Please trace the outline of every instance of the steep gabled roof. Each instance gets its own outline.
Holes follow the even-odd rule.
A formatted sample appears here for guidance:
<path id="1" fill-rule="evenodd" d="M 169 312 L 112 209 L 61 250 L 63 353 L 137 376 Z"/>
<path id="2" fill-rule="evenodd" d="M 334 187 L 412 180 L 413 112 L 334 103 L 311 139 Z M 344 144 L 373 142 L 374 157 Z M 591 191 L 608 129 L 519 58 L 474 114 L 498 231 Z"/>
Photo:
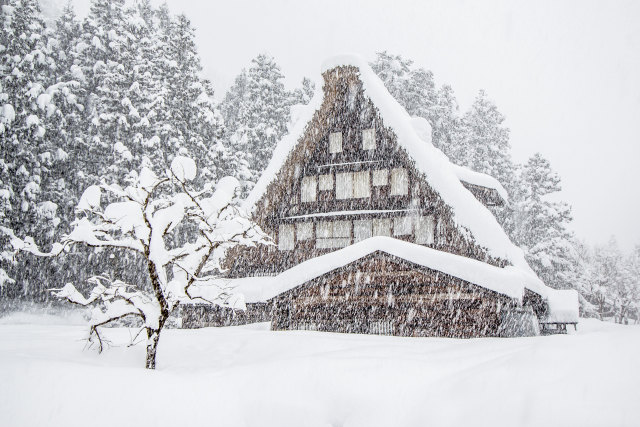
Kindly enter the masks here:
<path id="1" fill-rule="evenodd" d="M 350 66 L 357 68 L 365 94 L 379 111 L 385 126 L 390 127 L 396 135 L 399 144 L 415 162 L 417 169 L 434 191 L 438 193 L 445 203 L 451 207 L 455 223 L 470 232 L 478 245 L 486 248 L 489 255 L 507 260 L 521 270 L 523 274 L 530 276 L 529 283 L 538 282 L 544 286 L 526 262 L 522 250 L 512 243 L 491 212 L 466 189 L 461 182 L 461 174 L 473 179 L 482 175 L 458 167 L 452 164 L 446 156 L 431 144 L 431 127 L 425 119 L 411 117 L 406 111 L 392 96 L 364 59 L 353 55 L 333 57 L 323 63 L 322 72 L 329 72 L 337 67 Z M 298 118 L 290 128 L 290 132 L 277 145 L 270 163 L 245 201 L 244 208 L 253 213 L 257 203 L 266 192 L 268 187 L 274 180 L 290 154 L 304 135 L 307 125 L 322 104 L 324 93 L 318 88 L 312 101 L 298 112 Z M 491 184 L 506 194 L 501 186 L 494 179 L 483 174 L 486 185 L 489 179 L 495 181 Z"/>

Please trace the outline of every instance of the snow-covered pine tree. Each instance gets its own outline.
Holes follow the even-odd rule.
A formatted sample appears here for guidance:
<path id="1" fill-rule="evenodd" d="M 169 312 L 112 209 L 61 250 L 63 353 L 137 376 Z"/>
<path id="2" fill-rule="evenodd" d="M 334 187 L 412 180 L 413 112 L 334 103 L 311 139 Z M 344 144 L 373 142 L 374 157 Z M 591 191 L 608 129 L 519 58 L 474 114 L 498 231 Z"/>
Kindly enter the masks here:
<path id="1" fill-rule="evenodd" d="M 410 115 L 425 118 L 431 121 L 432 110 L 436 101 L 436 94 L 433 73 L 423 68 L 417 68 L 413 66 L 413 61 L 384 51 L 376 53 L 376 60 L 370 64 L 373 70 L 381 79 L 391 94 L 407 111 Z"/>
<path id="2" fill-rule="evenodd" d="M 56 145 L 55 132 L 48 132 L 47 129 L 57 130 L 63 117 L 56 105 L 56 101 L 74 103 L 65 94 L 66 82 L 56 82 L 56 62 L 51 52 L 58 46 L 46 28 L 36 0 L 10 0 L 1 8 L 2 32 L 0 36 L 0 143 L 2 154 L 0 161 L 0 239 L 3 250 L 0 259 L 0 276 L 5 284 L 14 279 L 17 286 L 10 293 L 32 294 L 39 291 L 31 269 L 22 264 L 12 265 L 5 251 L 7 234 L 26 235 L 36 234 L 39 243 L 44 244 L 51 240 L 60 221 L 58 206 L 65 198 L 64 183 L 55 172 L 59 164 L 67 160 L 66 152 Z"/>
<path id="3" fill-rule="evenodd" d="M 290 95 L 285 89 L 283 82 L 284 76 L 273 58 L 265 54 L 261 54 L 254 58 L 245 76 L 240 75 L 223 103 L 222 109 L 227 117 L 234 121 L 228 123 L 230 130 L 228 143 L 232 156 L 236 157 L 240 163 L 247 165 L 249 175 L 244 183 L 244 191 L 247 192 L 255 183 L 271 158 L 274 147 L 286 132 L 290 116 Z"/>
<path id="4" fill-rule="evenodd" d="M 460 143 L 461 137 L 461 121 L 459 107 L 452 88 L 448 85 L 442 85 L 436 94 L 435 102 L 432 108 L 430 109 L 428 118 L 432 126 L 432 143 L 439 149 L 448 156 L 453 163 L 458 164 L 462 164 L 464 160 L 454 157 L 460 152 L 454 148 Z"/>
<path id="5" fill-rule="evenodd" d="M 315 92 L 315 83 L 307 77 L 304 77 L 301 84 L 301 88 L 296 88 L 291 94 L 291 105 L 295 105 L 300 104 L 305 105 L 309 103 L 313 96 Z"/>
<path id="6" fill-rule="evenodd" d="M 553 195 L 561 191 L 560 178 L 552 169 L 549 161 L 536 152 L 522 168 L 520 180 L 519 192 L 511 201 L 512 214 L 511 219 L 515 225 L 514 229 L 510 233 L 515 242 L 524 250 L 528 263 L 545 283 L 553 288 L 566 289 L 574 287 L 576 273 L 574 269 L 574 248 L 572 235 L 566 228 L 572 219 L 569 206 L 565 203 L 553 201 Z"/>
<path id="7" fill-rule="evenodd" d="M 485 91 L 481 90 L 470 108 L 463 117 L 462 124 L 462 134 L 459 143 L 454 147 L 452 155 L 461 165 L 466 166 L 477 172 L 485 173 L 499 180 L 510 193 L 515 183 L 515 167 L 511 158 L 509 136 L 509 130 L 504 124 L 505 117 L 499 111 L 496 105 L 488 97 Z"/>
<path id="8" fill-rule="evenodd" d="M 225 130 L 222 116 L 212 100 L 213 90 L 210 82 L 202 77 L 202 67 L 196 46 L 194 29 L 186 15 L 180 15 L 174 18 L 170 16 L 166 7 L 161 7 L 157 13 L 159 23 L 158 34 L 162 48 L 155 53 L 158 57 L 156 73 L 162 74 L 166 109 L 157 113 L 163 115 L 163 127 L 161 135 L 161 145 L 167 153 L 187 153 L 194 158 L 200 159 L 202 181 L 210 181 L 233 172 L 235 164 L 229 156 L 223 142 Z"/>

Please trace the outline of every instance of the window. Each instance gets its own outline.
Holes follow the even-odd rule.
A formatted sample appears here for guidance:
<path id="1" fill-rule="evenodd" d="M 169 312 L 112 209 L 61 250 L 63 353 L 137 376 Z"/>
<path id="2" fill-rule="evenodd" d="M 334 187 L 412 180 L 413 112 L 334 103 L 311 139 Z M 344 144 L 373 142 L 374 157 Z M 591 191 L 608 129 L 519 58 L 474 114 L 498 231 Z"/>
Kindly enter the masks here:
<path id="1" fill-rule="evenodd" d="M 372 220 L 354 220 L 353 225 L 354 243 L 364 240 L 368 238 L 372 237 Z"/>
<path id="2" fill-rule="evenodd" d="M 415 235 L 415 242 L 419 244 L 433 244 L 435 239 L 435 218 L 432 216 L 421 216 L 416 218 Z"/>
<path id="3" fill-rule="evenodd" d="M 381 218 L 372 220 L 373 236 L 391 236 L 391 219 L 387 218 Z"/>
<path id="4" fill-rule="evenodd" d="M 353 174 L 353 198 L 369 198 L 371 194 L 369 176 L 369 171 L 361 171 Z"/>
<path id="5" fill-rule="evenodd" d="M 342 133 L 340 132 L 333 132 L 335 133 L 330 133 L 329 138 L 329 153 L 333 154 L 342 152 Z"/>
<path id="6" fill-rule="evenodd" d="M 316 188 L 317 190 L 317 181 L 315 176 L 306 176 L 308 177 L 303 177 L 302 181 L 301 190 L 301 202 L 312 202 L 316 201 L 317 195 Z"/>
<path id="7" fill-rule="evenodd" d="M 374 129 L 366 129 L 362 131 L 362 139 L 363 147 L 362 145 L 363 150 L 372 150 L 376 148 L 375 131 Z"/>
<path id="8" fill-rule="evenodd" d="M 296 233 L 298 241 L 311 240 L 313 237 L 313 223 L 309 222 L 304 222 L 296 224 Z"/>
<path id="9" fill-rule="evenodd" d="M 394 236 L 408 235 L 412 234 L 412 218 L 407 216 L 408 217 L 398 217 L 394 218 Z"/>
<path id="10" fill-rule="evenodd" d="M 316 227 L 316 248 L 324 249 L 329 248 L 340 248 L 348 246 L 351 242 L 351 221 L 324 221 L 318 223 Z"/>
<path id="11" fill-rule="evenodd" d="M 318 186 L 320 191 L 324 191 L 333 190 L 333 175 L 331 174 L 327 174 L 325 175 L 320 175 L 318 178 Z"/>
<path id="12" fill-rule="evenodd" d="M 391 178 L 390 182 L 391 186 L 390 193 L 392 195 L 408 195 L 408 173 L 406 169 L 402 168 L 395 168 L 391 170 Z"/>
<path id="13" fill-rule="evenodd" d="M 347 199 L 353 197 L 353 173 L 336 173 L 336 199 Z"/>
<path id="14" fill-rule="evenodd" d="M 379 170 L 373 170 L 373 174 L 372 181 L 373 186 L 383 186 L 388 184 L 388 169 L 383 169 Z"/>
<path id="15" fill-rule="evenodd" d="M 279 227 L 278 242 L 278 246 L 279 250 L 290 250 L 294 249 L 294 224 L 281 224 Z"/>

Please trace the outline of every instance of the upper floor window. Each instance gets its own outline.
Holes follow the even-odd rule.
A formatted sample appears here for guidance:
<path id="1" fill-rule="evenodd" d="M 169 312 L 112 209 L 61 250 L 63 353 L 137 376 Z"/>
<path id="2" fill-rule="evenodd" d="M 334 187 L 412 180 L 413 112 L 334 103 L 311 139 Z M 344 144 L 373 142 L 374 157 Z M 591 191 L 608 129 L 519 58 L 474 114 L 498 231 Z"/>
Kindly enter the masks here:
<path id="1" fill-rule="evenodd" d="M 317 181 L 315 176 L 307 176 L 303 177 L 301 185 L 301 202 L 312 202 L 316 201 L 317 197 Z"/>
<path id="2" fill-rule="evenodd" d="M 375 130 L 373 129 L 366 129 L 362 131 L 362 146 L 363 150 L 372 150 L 376 148 Z"/>
<path id="3" fill-rule="evenodd" d="M 296 223 L 296 235 L 298 241 L 311 240 L 313 237 L 313 223 L 311 222 Z"/>
<path id="4" fill-rule="evenodd" d="M 391 218 L 378 218 L 372 220 L 372 230 L 374 236 L 391 236 Z"/>
<path id="5" fill-rule="evenodd" d="M 353 229 L 354 243 L 364 240 L 368 238 L 372 237 L 372 220 L 353 220 Z"/>
<path id="6" fill-rule="evenodd" d="M 353 197 L 353 173 L 347 172 L 343 173 L 336 173 L 336 199 L 347 199 Z"/>
<path id="7" fill-rule="evenodd" d="M 353 175 L 353 198 L 368 198 L 371 194 L 369 174 L 369 170 L 366 171 L 356 172 Z"/>
<path id="8" fill-rule="evenodd" d="M 383 186 L 388 184 L 388 179 L 389 173 L 388 169 L 382 169 L 378 170 L 373 170 L 372 175 L 372 185 L 375 186 Z"/>
<path id="9" fill-rule="evenodd" d="M 334 153 L 339 153 L 343 151 L 342 144 L 342 133 L 340 132 L 334 132 L 329 134 L 329 153 L 333 154 Z"/>
<path id="10" fill-rule="evenodd" d="M 409 182 L 407 169 L 403 168 L 395 168 L 391 170 L 391 174 L 390 185 L 391 185 L 390 192 L 391 195 L 408 195 L 408 186 Z"/>
<path id="11" fill-rule="evenodd" d="M 351 242 L 351 221 L 346 221 L 342 220 L 340 221 L 322 221 L 317 223 L 316 228 L 316 248 L 339 248 L 348 246 Z"/>
<path id="12" fill-rule="evenodd" d="M 412 234 L 412 217 L 407 216 L 405 217 L 398 217 L 394 218 L 393 224 L 394 230 L 394 235 L 397 236 L 409 235 Z"/>
<path id="13" fill-rule="evenodd" d="M 320 191 L 326 191 L 333 190 L 333 175 L 331 174 L 326 174 L 324 175 L 319 175 L 318 180 L 318 187 Z"/>

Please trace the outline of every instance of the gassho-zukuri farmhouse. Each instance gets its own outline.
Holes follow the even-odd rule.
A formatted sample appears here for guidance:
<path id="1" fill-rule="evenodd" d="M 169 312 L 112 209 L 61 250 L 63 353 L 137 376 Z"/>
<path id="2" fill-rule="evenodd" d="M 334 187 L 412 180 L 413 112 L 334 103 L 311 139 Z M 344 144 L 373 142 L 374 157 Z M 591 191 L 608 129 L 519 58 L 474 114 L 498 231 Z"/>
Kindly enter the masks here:
<path id="1" fill-rule="evenodd" d="M 357 56 L 338 56 L 325 62 L 322 69 L 324 85 L 275 149 L 272 160 L 246 200 L 244 207 L 276 244 L 231 250 L 226 257 L 227 276 L 212 285 L 232 287 L 246 298 L 246 311 L 194 303 L 181 309 L 183 327 L 220 326 L 270 320 L 273 330 L 306 330 L 414 336 L 471 337 L 529 335 L 550 331 L 561 332 L 578 321 L 578 299 L 576 291 L 550 289 L 539 279 L 526 262 L 522 251 L 512 243 L 487 207 L 506 204 L 507 193 L 496 179 L 455 165 L 431 143 L 431 127 L 425 119 L 411 117 L 390 94 L 365 61 Z"/>

